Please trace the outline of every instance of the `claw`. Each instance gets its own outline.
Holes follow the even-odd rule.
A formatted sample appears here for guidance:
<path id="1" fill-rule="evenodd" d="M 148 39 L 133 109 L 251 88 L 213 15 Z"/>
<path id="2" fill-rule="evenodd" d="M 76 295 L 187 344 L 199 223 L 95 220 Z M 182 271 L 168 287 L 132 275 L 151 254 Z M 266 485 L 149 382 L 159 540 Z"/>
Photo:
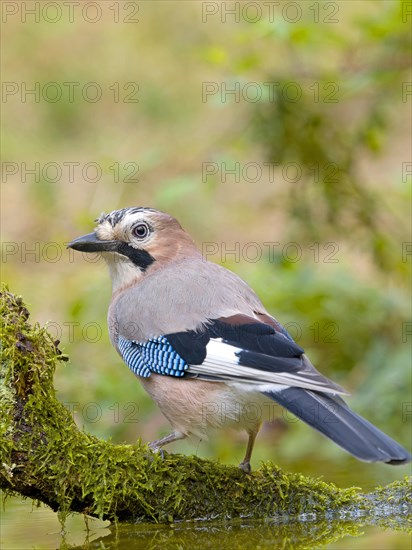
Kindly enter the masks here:
<path id="1" fill-rule="evenodd" d="M 163 460 L 164 458 L 164 451 L 162 448 L 155 445 L 151 443 L 150 445 L 149 443 L 149 447 L 153 453 L 158 454 L 160 455 Z"/>
<path id="2" fill-rule="evenodd" d="M 251 469 L 250 462 L 243 462 L 239 464 L 240 469 L 242 469 L 245 473 L 249 474 L 251 473 Z"/>

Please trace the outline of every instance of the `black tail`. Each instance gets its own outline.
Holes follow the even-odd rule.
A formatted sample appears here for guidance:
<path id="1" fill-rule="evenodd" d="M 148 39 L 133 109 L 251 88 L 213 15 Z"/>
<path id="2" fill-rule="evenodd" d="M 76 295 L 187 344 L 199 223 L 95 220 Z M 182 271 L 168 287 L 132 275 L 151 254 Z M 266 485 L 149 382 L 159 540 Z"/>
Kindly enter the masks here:
<path id="1" fill-rule="evenodd" d="M 407 463 L 412 459 L 411 455 L 400 445 L 366 420 L 352 411 L 344 401 L 339 397 L 300 388 L 291 387 L 280 391 L 272 392 L 265 392 L 265 394 L 290 411 L 296 416 L 329 438 L 348 452 L 360 460 L 368 462 L 383 462 L 394 465 Z"/>

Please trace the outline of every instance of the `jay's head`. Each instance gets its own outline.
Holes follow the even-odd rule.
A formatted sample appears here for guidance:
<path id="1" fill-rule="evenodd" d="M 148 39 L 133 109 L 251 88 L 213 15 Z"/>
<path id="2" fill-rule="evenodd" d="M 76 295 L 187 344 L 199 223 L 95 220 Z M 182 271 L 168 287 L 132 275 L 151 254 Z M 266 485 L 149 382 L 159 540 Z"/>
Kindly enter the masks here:
<path id="1" fill-rule="evenodd" d="M 69 243 L 67 247 L 84 252 L 101 252 L 110 269 L 114 290 L 126 286 L 134 281 L 143 277 L 155 269 L 168 263 L 198 252 L 191 238 L 182 228 L 175 218 L 165 213 L 150 208 L 132 207 L 114 211 L 108 214 L 103 214 L 96 220 L 98 224 L 93 232 L 78 238 Z"/>

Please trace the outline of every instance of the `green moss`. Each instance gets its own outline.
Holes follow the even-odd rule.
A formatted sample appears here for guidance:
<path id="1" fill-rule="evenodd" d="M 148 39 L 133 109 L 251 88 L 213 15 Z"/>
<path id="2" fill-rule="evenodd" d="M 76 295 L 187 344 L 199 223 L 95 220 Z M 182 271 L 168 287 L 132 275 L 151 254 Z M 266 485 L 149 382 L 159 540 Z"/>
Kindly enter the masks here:
<path id="1" fill-rule="evenodd" d="M 0 488 L 41 500 L 63 515 L 75 511 L 106 519 L 165 522 L 194 519 L 267 518 L 289 518 L 310 514 L 319 519 L 355 514 L 371 515 L 381 501 L 386 503 L 392 494 L 397 511 L 400 507 L 411 507 L 411 492 L 408 480 L 378 490 L 367 498 L 354 488 L 340 489 L 333 484 L 282 471 L 269 462 L 248 477 L 240 469 L 193 457 L 165 453 L 164 458 L 150 452 L 146 445 L 113 445 L 78 430 L 69 412 L 56 398 L 53 382 L 54 369 L 65 358 L 46 330 L 28 322 L 28 312 L 22 301 L 4 288 L 1 292 L 1 311 L 3 320 L 1 377 L 2 381 L 0 410 L 1 414 Z"/>

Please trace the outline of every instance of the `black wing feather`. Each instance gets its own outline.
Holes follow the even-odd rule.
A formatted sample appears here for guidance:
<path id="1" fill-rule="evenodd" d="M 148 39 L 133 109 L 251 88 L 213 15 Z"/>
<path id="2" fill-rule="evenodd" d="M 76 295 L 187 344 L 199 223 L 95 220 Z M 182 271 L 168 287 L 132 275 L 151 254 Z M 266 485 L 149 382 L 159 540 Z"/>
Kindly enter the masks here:
<path id="1" fill-rule="evenodd" d="M 181 332 L 167 335 L 166 337 L 175 350 L 188 364 L 197 365 L 202 364 L 206 357 L 207 353 L 207 349 L 206 347 L 210 340 L 209 334 L 205 331 L 188 331 L 186 332 Z"/>
<path id="2" fill-rule="evenodd" d="M 206 347 L 211 338 L 221 338 L 225 343 L 248 351 L 273 357 L 294 358 L 300 357 L 304 352 L 302 348 L 269 325 L 259 322 L 234 325 L 218 320 L 214 320 L 207 323 L 202 330 L 181 332 L 165 335 L 179 355 L 189 364 L 201 364 L 206 357 Z"/>
<path id="3" fill-rule="evenodd" d="M 304 354 L 304 350 L 291 339 L 269 325 L 242 315 L 241 322 L 230 322 L 230 318 L 211 320 L 198 331 L 191 331 L 168 334 L 167 338 L 177 353 L 192 367 L 186 372 L 186 376 L 196 376 L 202 379 L 218 381 L 230 381 L 260 383 L 274 383 L 299 386 L 331 392 L 346 393 L 342 388 L 319 373 L 313 366 Z M 232 349 L 237 365 L 234 369 L 216 368 L 216 359 L 212 360 L 213 366 L 208 363 L 209 359 L 207 346 L 211 339 L 222 342 Z M 195 367 L 203 364 L 204 369 Z M 240 320 L 238 315 L 235 320 Z"/>
<path id="4" fill-rule="evenodd" d="M 277 331 L 272 327 L 264 323 L 258 322 L 235 325 L 229 324 L 220 320 L 213 320 L 207 327 L 210 337 L 215 338 L 221 338 L 227 343 L 236 347 L 266 355 L 277 357 L 299 357 L 305 352 L 302 348 L 283 334 Z"/>

